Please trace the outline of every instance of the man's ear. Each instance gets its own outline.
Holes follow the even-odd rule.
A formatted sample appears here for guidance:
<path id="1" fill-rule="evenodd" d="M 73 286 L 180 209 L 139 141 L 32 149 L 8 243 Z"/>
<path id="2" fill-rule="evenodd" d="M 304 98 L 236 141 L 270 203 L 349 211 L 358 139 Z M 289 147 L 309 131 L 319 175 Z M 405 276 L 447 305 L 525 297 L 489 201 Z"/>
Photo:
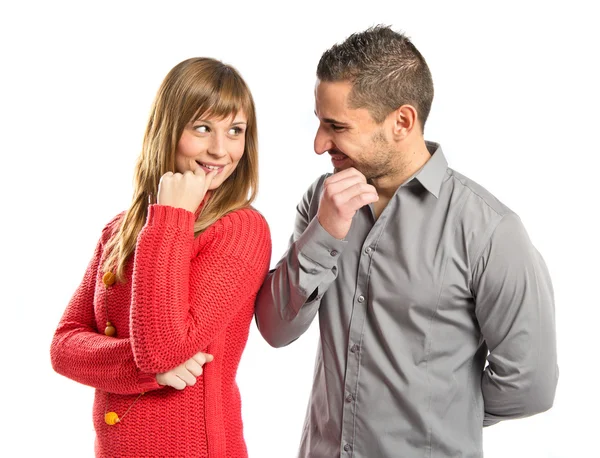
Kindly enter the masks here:
<path id="1" fill-rule="evenodd" d="M 411 105 L 406 104 L 401 106 L 390 114 L 392 127 L 392 135 L 395 140 L 401 140 L 409 136 L 414 129 L 418 129 L 419 122 L 418 121 L 418 114 L 415 108 Z"/>

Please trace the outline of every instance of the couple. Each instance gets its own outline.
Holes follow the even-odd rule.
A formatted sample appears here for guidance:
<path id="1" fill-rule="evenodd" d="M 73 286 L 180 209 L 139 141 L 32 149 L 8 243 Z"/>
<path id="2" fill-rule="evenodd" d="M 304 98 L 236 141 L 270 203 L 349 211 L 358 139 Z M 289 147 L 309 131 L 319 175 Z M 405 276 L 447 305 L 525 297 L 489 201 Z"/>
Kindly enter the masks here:
<path id="1" fill-rule="evenodd" d="M 271 251 L 269 228 L 263 217 L 250 206 L 257 188 L 257 131 L 253 98 L 236 69 L 209 58 L 188 59 L 174 67 L 164 80 L 155 99 L 135 173 L 133 204 L 106 225 L 83 279 L 61 319 L 50 350 L 55 371 L 96 389 L 93 414 L 98 457 L 246 457 L 240 402 L 235 376 L 254 315 L 263 338 L 277 348 L 295 341 L 318 315 L 321 334 L 313 387 L 299 453 L 303 457 L 482 457 L 482 426 L 534 414 L 551 408 L 558 377 L 552 287 L 544 262 L 531 243 L 518 217 L 479 185 L 448 167 L 440 145 L 424 141 L 423 128 L 433 100 L 433 83 L 426 62 L 407 37 L 379 25 L 357 34 L 324 52 L 318 65 L 314 108 L 320 124 L 315 137 L 315 153 L 329 153 L 336 173 L 323 175 L 312 184 L 297 207 L 296 225 L 287 252 L 274 269 L 268 273 Z"/>

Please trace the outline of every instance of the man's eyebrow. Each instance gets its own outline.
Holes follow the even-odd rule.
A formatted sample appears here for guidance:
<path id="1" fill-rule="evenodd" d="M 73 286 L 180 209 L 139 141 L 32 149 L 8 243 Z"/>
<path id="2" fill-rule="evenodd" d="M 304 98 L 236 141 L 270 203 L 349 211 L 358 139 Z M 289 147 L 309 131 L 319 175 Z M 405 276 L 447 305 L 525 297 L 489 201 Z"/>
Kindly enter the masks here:
<path id="1" fill-rule="evenodd" d="M 349 124 L 330 118 L 324 118 L 323 121 L 330 124 L 334 124 L 344 126 L 348 125 Z"/>
<path id="2" fill-rule="evenodd" d="M 330 124 L 343 125 L 347 125 L 349 124 L 339 121 L 338 121 L 332 118 L 323 118 L 322 121 Z M 315 110 L 314 114 L 318 117 L 318 116 Z"/>

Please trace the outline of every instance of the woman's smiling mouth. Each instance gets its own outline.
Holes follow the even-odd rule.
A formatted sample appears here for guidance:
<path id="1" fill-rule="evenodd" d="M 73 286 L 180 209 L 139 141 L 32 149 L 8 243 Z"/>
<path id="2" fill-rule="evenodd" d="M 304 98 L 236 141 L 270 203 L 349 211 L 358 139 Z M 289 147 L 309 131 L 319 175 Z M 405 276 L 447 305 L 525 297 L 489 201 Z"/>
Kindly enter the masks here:
<path id="1" fill-rule="evenodd" d="M 224 165 L 220 165 L 208 164 L 197 161 L 195 162 L 207 173 L 214 171 L 217 171 L 217 173 L 221 173 L 223 170 L 226 164 Z"/>

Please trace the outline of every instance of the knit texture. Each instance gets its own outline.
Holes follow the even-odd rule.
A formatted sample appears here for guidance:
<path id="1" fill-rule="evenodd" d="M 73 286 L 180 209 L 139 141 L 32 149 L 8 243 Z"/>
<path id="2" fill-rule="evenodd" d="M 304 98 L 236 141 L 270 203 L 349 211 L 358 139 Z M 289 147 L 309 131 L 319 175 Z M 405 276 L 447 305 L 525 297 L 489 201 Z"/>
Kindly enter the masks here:
<path id="1" fill-rule="evenodd" d="M 76 381 L 96 388 L 93 412 L 97 457 L 184 457 L 247 458 L 242 428 L 240 395 L 235 378 L 241 355 L 246 344 L 254 310 L 254 300 L 268 270 L 271 253 L 271 241 L 267 223 L 259 213 L 251 209 L 238 210 L 221 218 L 198 237 L 193 236 L 194 213 L 163 205 L 150 205 L 146 223 L 138 237 L 135 253 L 126 270 L 126 282 L 107 287 L 102 282 L 105 244 L 120 223 L 123 214 L 118 215 L 105 227 L 83 279 L 71 300 L 60 322 L 51 346 L 52 365 L 57 372 Z M 157 385 L 155 376 L 181 364 L 199 351 L 214 354 L 214 360 L 206 365 L 196 384 L 181 391 Z M 110 427 L 104 421 L 105 411 L 115 411 L 123 420 Z M 117 329 L 116 337 L 104 336 L 107 313 L 108 304 L 108 318 Z M 123 418 L 124 414 L 141 392 L 145 393 Z"/>

